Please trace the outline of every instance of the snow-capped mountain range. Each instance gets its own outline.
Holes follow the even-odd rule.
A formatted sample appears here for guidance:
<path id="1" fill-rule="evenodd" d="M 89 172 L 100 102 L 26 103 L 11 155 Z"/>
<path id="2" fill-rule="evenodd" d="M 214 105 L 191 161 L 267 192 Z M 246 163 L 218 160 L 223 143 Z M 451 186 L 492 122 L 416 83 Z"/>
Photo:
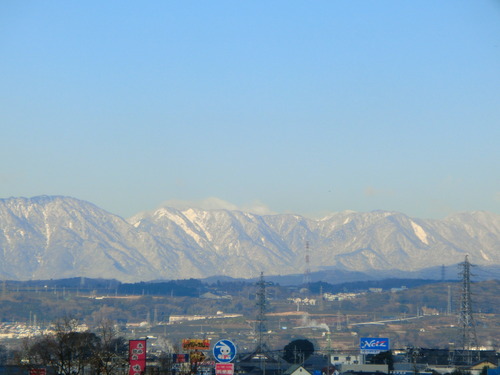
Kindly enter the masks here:
<path id="1" fill-rule="evenodd" d="M 164 207 L 125 220 L 90 203 L 73 198 L 57 196 L 40 196 L 32 198 L 16 198 L 0 199 L 0 278 L 9 280 L 52 279 L 72 277 L 113 278 L 122 281 L 144 281 L 165 279 L 198 278 L 220 275 L 242 278 L 256 277 L 262 272 L 267 275 L 301 274 L 306 271 L 333 270 L 369 272 L 375 270 L 391 272 L 398 271 L 416 271 L 434 266 L 453 265 L 463 261 L 466 254 L 473 264 L 493 266 L 500 265 L 500 215 L 480 211 L 457 214 L 442 220 L 427 220 L 412 218 L 397 212 L 377 211 L 365 213 L 343 212 L 318 220 L 287 214 L 259 215 L 246 212 L 226 210 L 179 209 Z"/>

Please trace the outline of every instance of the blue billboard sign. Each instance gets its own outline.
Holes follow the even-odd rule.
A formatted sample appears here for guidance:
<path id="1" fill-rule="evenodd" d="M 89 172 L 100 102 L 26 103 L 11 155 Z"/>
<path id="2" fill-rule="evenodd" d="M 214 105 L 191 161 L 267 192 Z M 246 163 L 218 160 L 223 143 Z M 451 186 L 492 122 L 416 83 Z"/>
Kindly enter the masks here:
<path id="1" fill-rule="evenodd" d="M 360 350 L 361 354 L 377 354 L 381 352 L 388 351 L 390 350 L 389 345 L 389 338 L 373 338 L 367 337 L 369 338 L 360 338 Z"/>
<path id="2" fill-rule="evenodd" d="M 218 362 L 223 363 L 229 363 L 235 358 L 236 354 L 236 346 L 232 341 L 228 340 L 220 340 L 214 345 L 213 349 L 213 353 L 214 357 Z"/>

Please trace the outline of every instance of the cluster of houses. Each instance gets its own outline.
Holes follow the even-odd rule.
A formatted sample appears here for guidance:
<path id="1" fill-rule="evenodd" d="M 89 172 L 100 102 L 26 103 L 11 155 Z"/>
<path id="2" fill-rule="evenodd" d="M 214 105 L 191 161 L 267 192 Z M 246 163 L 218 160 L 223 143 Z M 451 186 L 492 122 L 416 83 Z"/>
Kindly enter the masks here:
<path id="1" fill-rule="evenodd" d="M 4 340 L 13 339 L 20 339 L 28 337 L 33 337 L 43 335 L 48 335 L 56 333 L 55 328 L 52 324 L 46 327 L 43 327 L 35 323 L 30 324 L 21 322 L 0 322 L 0 343 Z M 88 326 L 84 324 L 80 324 L 75 327 L 75 331 L 80 332 L 84 332 L 88 330 Z"/>
<path id="2" fill-rule="evenodd" d="M 370 356 L 354 353 L 341 354 L 335 353 L 329 355 L 314 354 L 301 363 L 297 364 L 290 364 L 275 356 L 271 353 L 255 353 L 240 360 L 235 367 L 235 373 L 242 375 L 355 375 L 433 375 L 456 374 L 481 375 L 500 375 L 500 370 L 498 366 L 498 353 L 494 351 L 477 351 L 471 358 L 476 359 L 469 363 L 459 358 L 459 353 L 455 353 L 445 349 L 418 349 L 418 356 L 414 355 L 414 351 L 404 351 L 391 353 L 391 360 L 381 364 L 371 363 Z"/>
<path id="3" fill-rule="evenodd" d="M 498 366 L 498 355 L 496 351 L 481 351 L 475 352 L 468 358 L 475 358 L 475 362 L 450 364 L 450 360 L 457 360 L 458 354 L 445 349 L 417 349 L 417 351 L 394 351 L 390 356 L 391 360 L 384 363 L 371 363 L 374 358 L 354 352 L 350 353 L 313 354 L 299 363 L 291 364 L 285 361 L 275 352 L 256 351 L 250 354 L 239 356 L 235 361 L 231 375 L 385 375 L 443 375 L 447 374 L 462 375 L 500 375 L 500 370 Z M 151 362 L 143 375 L 154 374 L 177 375 L 223 375 L 215 373 L 215 368 L 213 363 L 206 367 L 201 366 L 197 368 L 188 367 L 166 370 L 161 370 Z M 39 373 L 34 373 L 25 367 L 11 366 L 0 366 L 0 375 L 39 375 Z M 54 369 L 46 367 L 41 375 L 55 375 Z M 127 373 L 126 369 L 122 369 L 122 373 Z"/>
<path id="4" fill-rule="evenodd" d="M 357 297 L 363 293 L 338 293 L 334 294 L 330 293 L 324 293 L 322 298 L 326 301 L 334 301 L 351 300 L 356 298 Z"/>
<path id="5" fill-rule="evenodd" d="M 298 306 L 312 306 L 316 305 L 316 299 L 310 298 L 300 298 L 296 297 L 298 298 L 287 298 L 287 301 Z"/>

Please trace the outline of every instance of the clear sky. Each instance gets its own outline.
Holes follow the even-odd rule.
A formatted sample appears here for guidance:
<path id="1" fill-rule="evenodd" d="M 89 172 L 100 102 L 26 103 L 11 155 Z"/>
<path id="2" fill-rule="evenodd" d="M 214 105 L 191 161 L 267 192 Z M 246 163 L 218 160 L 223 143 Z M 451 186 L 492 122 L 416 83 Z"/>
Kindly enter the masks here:
<path id="1" fill-rule="evenodd" d="M 239 208 L 273 212 L 318 215 L 344 210 L 369 211 L 378 209 L 399 211 L 418 218 L 441 218 L 459 211 L 486 210 L 500 214 L 500 0 L 338 1 L 29 1 L 5 0 L 0 3 L 0 198 L 45 195 L 64 195 L 86 200 L 123 217 L 157 207 L 166 201 L 200 202 L 213 196 Z"/>

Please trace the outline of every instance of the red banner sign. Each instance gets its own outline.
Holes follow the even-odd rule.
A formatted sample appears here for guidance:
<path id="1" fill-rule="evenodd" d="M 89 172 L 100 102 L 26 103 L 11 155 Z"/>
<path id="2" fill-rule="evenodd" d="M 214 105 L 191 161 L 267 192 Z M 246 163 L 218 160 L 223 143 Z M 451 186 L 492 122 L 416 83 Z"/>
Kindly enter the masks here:
<path id="1" fill-rule="evenodd" d="M 186 363 L 190 361 L 189 354 L 173 354 L 173 362 L 176 363 Z"/>
<path id="2" fill-rule="evenodd" d="M 215 367 L 215 371 L 216 375 L 233 375 L 234 373 L 234 363 L 216 363 Z"/>
<path id="3" fill-rule="evenodd" d="M 145 372 L 146 366 L 146 340 L 129 340 L 129 375 L 141 375 Z"/>
<path id="4" fill-rule="evenodd" d="M 44 368 L 40 368 L 38 369 L 30 369 L 29 371 L 29 375 L 46 375 L 46 369 Z"/>

